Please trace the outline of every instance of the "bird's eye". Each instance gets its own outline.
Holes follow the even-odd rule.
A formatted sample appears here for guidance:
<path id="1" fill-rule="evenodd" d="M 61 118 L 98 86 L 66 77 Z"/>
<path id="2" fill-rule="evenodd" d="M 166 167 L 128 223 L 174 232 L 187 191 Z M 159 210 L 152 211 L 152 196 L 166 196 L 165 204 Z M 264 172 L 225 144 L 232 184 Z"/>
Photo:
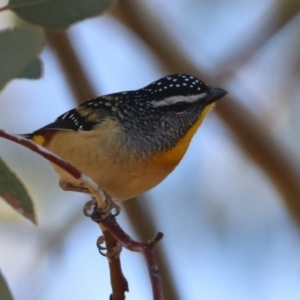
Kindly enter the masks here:
<path id="1" fill-rule="evenodd" d="M 170 106 L 170 109 L 176 113 L 179 114 L 184 112 L 184 111 L 191 105 L 184 102 L 178 102 Z"/>

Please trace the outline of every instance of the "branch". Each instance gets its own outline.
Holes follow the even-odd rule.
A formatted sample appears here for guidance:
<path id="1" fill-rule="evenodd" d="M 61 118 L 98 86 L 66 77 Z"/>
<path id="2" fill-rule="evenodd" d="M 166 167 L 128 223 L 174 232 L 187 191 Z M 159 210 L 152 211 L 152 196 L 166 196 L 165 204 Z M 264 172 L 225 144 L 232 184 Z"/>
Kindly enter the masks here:
<path id="1" fill-rule="evenodd" d="M 104 218 L 92 201 L 89 201 L 84 208 L 84 214 L 89 217 L 98 224 L 102 231 L 105 238 L 101 237 L 98 240 L 97 245 L 100 253 L 108 258 L 112 279 L 112 286 L 116 288 L 113 291 L 113 300 L 121 300 L 125 299 L 125 292 L 128 291 L 128 287 L 127 282 L 123 275 L 120 267 L 119 256 L 122 246 L 131 251 L 142 253 L 147 263 L 150 278 L 152 283 L 153 299 L 156 300 L 163 300 L 162 284 L 157 261 L 154 252 L 154 247 L 156 243 L 162 239 L 163 235 L 160 231 L 153 239 L 145 243 L 141 243 L 134 240 L 126 233 L 123 230 L 116 221 L 115 216 L 119 213 L 117 210 L 117 214 L 110 214 Z M 107 249 L 101 246 L 102 242 L 105 242 Z M 106 230 L 110 231 L 108 236 Z M 93 205 L 93 210 L 89 212 L 91 209 Z M 107 252 L 103 253 L 105 249 Z"/>
<path id="2" fill-rule="evenodd" d="M 162 287 L 162 283 L 160 275 L 158 266 L 154 252 L 154 246 L 163 238 L 163 234 L 160 232 L 152 239 L 145 243 L 141 243 L 134 240 L 126 233 L 122 229 L 118 224 L 113 216 L 111 216 L 102 221 L 99 225 L 102 229 L 103 225 L 117 241 L 125 248 L 131 251 L 138 252 L 142 253 L 145 259 L 147 264 L 152 286 L 153 296 L 153 300 L 163 300 Z"/>
<path id="3" fill-rule="evenodd" d="M 120 257 L 120 252 L 121 254 L 122 247 L 118 240 L 103 226 L 99 222 L 99 226 L 103 232 L 103 236 L 99 237 L 97 242 L 97 246 L 100 254 L 107 257 L 109 265 L 112 291 L 111 299 L 116 300 L 125 300 L 125 293 L 129 291 L 128 283 L 122 272 Z M 106 248 L 100 245 L 105 242 Z"/>
<path id="4" fill-rule="evenodd" d="M 0 12 L 7 10 L 9 10 L 11 7 L 8 5 L 5 6 L 0 8 Z"/>
<path id="5" fill-rule="evenodd" d="M 139 240 L 144 240 L 155 232 L 157 232 L 156 224 L 152 221 L 155 220 L 155 212 L 154 214 L 150 202 L 145 199 L 145 195 L 141 195 L 138 199 L 130 199 L 130 201 L 124 201 L 122 204 L 122 209 L 124 214 L 124 209 L 134 229 L 135 234 Z M 179 294 L 178 287 L 172 271 L 169 264 L 168 265 L 167 253 L 158 248 L 156 252 L 156 258 L 159 266 L 163 266 L 160 271 L 161 276 L 163 279 L 163 294 L 168 296 L 168 299 L 178 300 L 182 297 Z"/>

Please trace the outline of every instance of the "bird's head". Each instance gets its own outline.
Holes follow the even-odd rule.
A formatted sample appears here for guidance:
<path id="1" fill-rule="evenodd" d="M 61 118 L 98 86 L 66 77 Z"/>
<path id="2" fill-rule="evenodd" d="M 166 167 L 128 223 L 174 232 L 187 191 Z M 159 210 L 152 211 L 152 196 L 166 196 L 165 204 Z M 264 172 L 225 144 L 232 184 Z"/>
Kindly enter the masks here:
<path id="1" fill-rule="evenodd" d="M 184 74 L 175 74 L 166 76 L 152 83 L 141 89 L 124 93 L 125 98 L 119 105 L 117 114 L 123 125 L 125 136 L 130 142 L 130 147 L 134 145 L 148 152 L 165 151 L 170 149 L 176 145 L 180 139 L 184 138 L 188 133 L 192 136 L 200 125 L 208 112 L 213 108 L 214 102 L 223 97 L 227 93 L 224 89 L 210 87 L 200 80 L 190 75 Z M 192 134 L 188 132 L 192 129 Z"/>

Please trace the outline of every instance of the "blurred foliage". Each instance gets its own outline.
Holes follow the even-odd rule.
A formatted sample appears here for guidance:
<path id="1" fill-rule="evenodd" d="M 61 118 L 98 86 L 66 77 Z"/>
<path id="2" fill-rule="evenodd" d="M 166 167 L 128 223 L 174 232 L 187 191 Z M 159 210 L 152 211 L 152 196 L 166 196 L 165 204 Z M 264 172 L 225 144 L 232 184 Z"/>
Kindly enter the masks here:
<path id="1" fill-rule="evenodd" d="M 39 58 L 35 58 L 31 64 L 24 69 L 20 75 L 18 75 L 18 78 L 37 79 L 40 78 L 42 75 L 42 63 Z"/>
<path id="2" fill-rule="evenodd" d="M 1 300 L 13 300 L 12 296 L 10 292 L 6 282 L 1 273 L 0 271 L 0 292 Z"/>
<path id="3" fill-rule="evenodd" d="M 65 0 L 50 0 L 46 1 L 36 0 L 10 0 L 9 7 L 20 17 L 27 21 L 41 26 L 45 28 L 58 30 L 65 29 L 72 24 L 86 18 L 100 14 L 114 4 L 115 0 L 87 0 L 83 1 Z"/>
<path id="4" fill-rule="evenodd" d="M 36 224 L 34 209 L 33 202 L 29 194 L 23 184 L 20 180 L 8 167 L 0 157 L 0 196 L 9 204 L 19 213 L 31 221 Z"/>
<path id="5" fill-rule="evenodd" d="M 0 89 L 2 89 L 9 80 L 20 77 L 31 78 L 38 78 L 37 74 L 41 74 L 41 67 L 40 62 L 35 58 L 42 50 L 44 46 L 44 34 L 42 30 L 38 28 L 14 28 L 0 31 L 0 66 L 1 64 L 0 73 Z"/>

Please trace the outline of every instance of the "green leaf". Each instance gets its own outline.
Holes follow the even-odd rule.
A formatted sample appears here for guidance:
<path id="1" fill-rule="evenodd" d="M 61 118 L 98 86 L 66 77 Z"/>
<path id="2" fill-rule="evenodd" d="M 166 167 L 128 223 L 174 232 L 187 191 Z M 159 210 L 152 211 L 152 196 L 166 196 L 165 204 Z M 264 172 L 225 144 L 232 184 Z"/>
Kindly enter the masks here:
<path id="1" fill-rule="evenodd" d="M 31 221 L 36 225 L 33 203 L 29 194 L 24 186 L 19 179 L 9 168 L 4 161 L 0 157 L 0 196 L 18 212 Z"/>
<path id="2" fill-rule="evenodd" d="M 20 17 L 32 23 L 34 23 L 50 29 L 65 29 L 73 23 L 99 14 L 114 4 L 115 0 L 43 0 L 45 1 L 37 0 L 9 0 L 9 7 Z"/>
<path id="3" fill-rule="evenodd" d="M 41 51 L 44 45 L 44 40 L 45 40 L 43 31 L 41 29 L 33 28 L 16 28 L 12 29 L 8 29 L 0 32 L 0 89 L 2 89 L 7 82 L 12 79 L 21 76 L 30 65 L 33 64 L 36 57 Z"/>
<path id="4" fill-rule="evenodd" d="M 0 271 L 0 292 L 1 300 L 13 300 L 13 298 L 10 291 L 4 278 L 1 273 Z"/>
<path id="5" fill-rule="evenodd" d="M 31 64 L 25 68 L 21 74 L 17 76 L 19 77 L 17 78 L 37 79 L 40 78 L 42 74 L 42 63 L 39 58 L 35 58 Z"/>

